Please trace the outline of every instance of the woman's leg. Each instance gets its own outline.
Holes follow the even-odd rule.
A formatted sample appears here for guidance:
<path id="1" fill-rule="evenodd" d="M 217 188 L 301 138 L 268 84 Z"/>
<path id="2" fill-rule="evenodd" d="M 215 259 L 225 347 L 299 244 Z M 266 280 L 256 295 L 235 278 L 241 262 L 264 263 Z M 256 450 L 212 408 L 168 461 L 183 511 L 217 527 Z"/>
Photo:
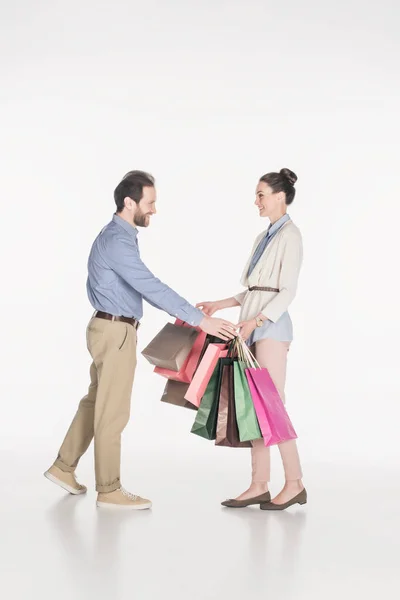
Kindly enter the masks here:
<path id="1" fill-rule="evenodd" d="M 283 401 L 285 401 L 284 392 L 286 373 L 287 356 L 290 342 L 281 342 L 271 339 L 267 339 L 256 343 L 255 350 L 256 358 L 262 367 L 267 368 L 274 382 Z M 252 453 L 252 478 L 250 487 L 240 496 L 236 499 L 243 500 L 258 496 L 268 491 L 268 483 L 270 480 L 270 447 L 265 447 L 263 439 L 253 441 Z"/>
<path id="2" fill-rule="evenodd" d="M 281 342 L 271 339 L 265 339 L 256 343 L 256 357 L 261 367 L 267 368 L 284 403 L 285 403 L 285 395 L 284 390 L 286 377 L 287 357 L 290 345 L 290 342 Z M 279 448 L 285 473 L 285 485 L 282 491 L 273 501 L 278 504 L 287 502 L 289 500 L 303 489 L 301 465 L 296 442 L 295 440 L 291 440 L 278 445 Z M 263 440 L 258 440 L 253 443 L 252 458 L 253 481 L 260 480 L 264 471 L 267 482 L 269 480 L 270 468 L 269 449 L 263 445 Z"/>

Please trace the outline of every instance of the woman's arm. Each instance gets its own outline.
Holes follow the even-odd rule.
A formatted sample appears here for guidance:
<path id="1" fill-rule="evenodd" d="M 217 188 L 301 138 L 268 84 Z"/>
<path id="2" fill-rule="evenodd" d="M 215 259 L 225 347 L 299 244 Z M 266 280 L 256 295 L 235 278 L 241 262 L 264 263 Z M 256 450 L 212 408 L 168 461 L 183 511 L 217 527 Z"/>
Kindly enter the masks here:
<path id="1" fill-rule="evenodd" d="M 239 306 L 243 304 L 245 297 L 247 293 L 247 289 L 246 291 L 240 293 L 236 295 L 232 298 L 230 300 L 237 302 L 231 306 Z"/>
<path id="2" fill-rule="evenodd" d="M 196 304 L 196 308 L 199 308 L 202 312 L 208 316 L 212 316 L 216 312 L 228 308 L 232 308 L 241 305 L 235 297 L 231 297 L 222 300 L 210 302 L 203 302 Z"/>
<path id="3" fill-rule="evenodd" d="M 241 301 L 240 303 L 235 295 L 234 297 L 227 298 L 219 301 L 222 310 L 223 309 L 236 307 L 241 305 Z"/>
<path id="4" fill-rule="evenodd" d="M 261 312 L 261 315 L 270 320 L 276 322 L 288 308 L 296 294 L 299 275 L 303 257 L 303 252 L 302 239 L 300 235 L 290 236 L 287 240 L 283 253 L 279 283 L 279 292 L 268 304 Z"/>

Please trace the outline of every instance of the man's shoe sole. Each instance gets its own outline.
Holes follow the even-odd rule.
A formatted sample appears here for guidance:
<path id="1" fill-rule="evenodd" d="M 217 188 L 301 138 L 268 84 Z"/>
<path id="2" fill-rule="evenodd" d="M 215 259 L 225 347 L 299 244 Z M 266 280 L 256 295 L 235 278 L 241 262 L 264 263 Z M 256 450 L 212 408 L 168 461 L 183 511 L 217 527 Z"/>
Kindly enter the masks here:
<path id="1" fill-rule="evenodd" d="M 102 508 L 114 510 L 144 510 L 149 509 L 152 507 L 152 503 L 148 503 L 139 505 L 124 505 L 109 503 L 105 503 L 97 501 L 96 504 L 98 508 Z"/>
<path id="2" fill-rule="evenodd" d="M 76 489 L 70 486 L 54 476 L 48 472 L 45 472 L 44 475 L 47 479 L 60 487 L 66 491 L 73 495 L 80 495 L 86 493 L 87 490 L 85 488 L 81 489 Z"/>

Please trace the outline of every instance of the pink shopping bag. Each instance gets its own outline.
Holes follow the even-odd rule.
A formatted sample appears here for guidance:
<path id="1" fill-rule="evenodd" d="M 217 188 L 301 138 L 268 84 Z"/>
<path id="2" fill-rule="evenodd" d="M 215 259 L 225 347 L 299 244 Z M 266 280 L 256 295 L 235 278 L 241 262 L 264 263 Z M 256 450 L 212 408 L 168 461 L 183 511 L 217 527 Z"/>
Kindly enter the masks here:
<path id="1" fill-rule="evenodd" d="M 281 398 L 271 377 L 267 369 L 264 368 L 260 369 L 250 368 L 246 370 L 246 374 L 257 417 L 264 440 L 265 446 L 275 445 L 298 437 L 294 429 Z"/>
<path id="2" fill-rule="evenodd" d="M 168 379 L 181 382 L 187 383 L 191 382 L 200 358 L 206 339 L 206 333 L 199 328 L 195 328 L 199 333 L 194 345 L 181 369 L 178 371 L 174 371 L 158 367 L 154 368 L 154 372 Z M 177 319 L 175 324 L 186 327 L 192 327 L 178 319 Z"/>
<path id="3" fill-rule="evenodd" d="M 227 356 L 228 352 L 226 344 L 209 344 L 205 353 L 196 371 L 185 395 L 185 399 L 195 406 L 199 407 L 208 384 L 217 364 L 219 358 L 224 358 Z"/>

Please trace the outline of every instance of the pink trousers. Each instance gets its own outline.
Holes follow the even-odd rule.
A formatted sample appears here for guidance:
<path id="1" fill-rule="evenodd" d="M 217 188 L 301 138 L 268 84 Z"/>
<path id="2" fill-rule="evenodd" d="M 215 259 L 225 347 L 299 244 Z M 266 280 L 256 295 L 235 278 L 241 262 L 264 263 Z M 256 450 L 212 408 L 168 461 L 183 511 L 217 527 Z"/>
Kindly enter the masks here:
<path id="1" fill-rule="evenodd" d="M 286 376 L 287 358 L 290 345 L 290 342 L 283 342 L 270 339 L 264 339 L 256 343 L 255 352 L 257 360 L 261 367 L 267 368 L 284 403 L 285 397 L 284 391 Z M 252 454 L 252 483 L 266 482 L 270 482 L 270 447 L 265 447 L 263 439 L 253 441 Z M 302 473 L 296 440 L 292 440 L 278 445 L 283 464 L 286 481 L 302 479 Z"/>

